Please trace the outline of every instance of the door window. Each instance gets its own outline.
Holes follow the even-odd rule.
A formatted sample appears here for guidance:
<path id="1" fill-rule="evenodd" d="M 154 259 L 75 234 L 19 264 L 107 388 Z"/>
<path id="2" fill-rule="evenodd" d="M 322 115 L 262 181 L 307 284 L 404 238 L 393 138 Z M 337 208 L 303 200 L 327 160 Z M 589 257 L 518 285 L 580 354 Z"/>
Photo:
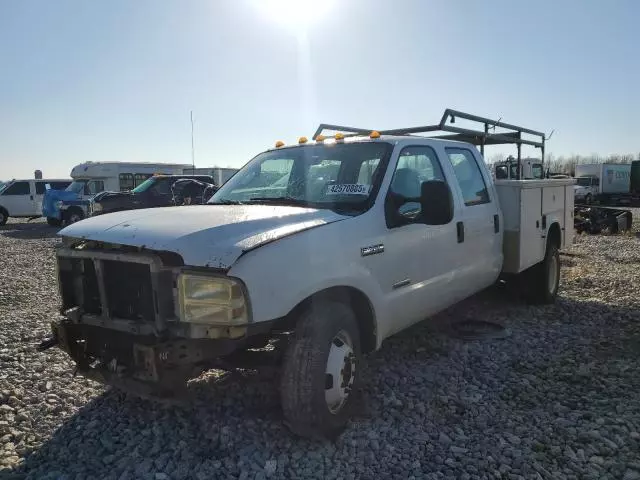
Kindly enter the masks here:
<path id="1" fill-rule="evenodd" d="M 29 182 L 22 181 L 20 182 L 16 182 L 3 191 L 3 195 L 30 195 L 30 187 Z"/>
<path id="2" fill-rule="evenodd" d="M 390 187 L 390 192 L 395 195 L 404 199 L 416 199 L 405 203 L 400 206 L 398 211 L 404 217 L 412 221 L 416 221 L 421 211 L 421 206 L 419 202 L 421 194 L 421 183 L 434 180 L 445 181 L 441 166 L 435 152 L 431 147 L 423 146 L 412 146 L 406 147 L 401 151 L 397 165 Z"/>
<path id="3" fill-rule="evenodd" d="M 171 194 L 171 187 L 173 182 L 169 179 L 160 180 L 156 181 L 152 188 L 149 190 L 153 193 L 159 195 L 167 195 Z"/>
<path id="4" fill-rule="evenodd" d="M 465 205 L 470 206 L 489 203 L 490 201 L 488 190 L 480 168 L 477 163 L 475 158 L 471 151 L 463 148 L 445 148 L 453 167 L 456 179 L 460 187 Z"/>

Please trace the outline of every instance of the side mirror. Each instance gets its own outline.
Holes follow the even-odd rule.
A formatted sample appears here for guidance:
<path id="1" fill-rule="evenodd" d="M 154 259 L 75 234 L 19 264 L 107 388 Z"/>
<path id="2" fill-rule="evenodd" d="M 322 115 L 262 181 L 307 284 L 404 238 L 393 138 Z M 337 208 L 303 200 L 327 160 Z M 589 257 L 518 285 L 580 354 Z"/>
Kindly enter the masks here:
<path id="1" fill-rule="evenodd" d="M 447 182 L 437 181 L 426 181 L 421 184 L 421 195 L 420 199 L 421 207 L 421 215 L 427 225 L 445 225 L 452 221 L 454 213 L 454 208 L 453 197 Z"/>

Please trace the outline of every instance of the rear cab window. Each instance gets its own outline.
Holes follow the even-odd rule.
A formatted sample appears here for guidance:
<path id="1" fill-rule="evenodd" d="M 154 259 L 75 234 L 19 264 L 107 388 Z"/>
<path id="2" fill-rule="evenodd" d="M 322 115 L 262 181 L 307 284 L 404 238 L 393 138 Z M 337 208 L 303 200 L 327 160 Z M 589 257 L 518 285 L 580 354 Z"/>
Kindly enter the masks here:
<path id="1" fill-rule="evenodd" d="M 452 165 L 455 177 L 463 197 L 464 204 L 468 207 L 490 203 L 491 201 L 486 181 L 474 154 L 469 149 L 448 147 L 445 150 Z"/>

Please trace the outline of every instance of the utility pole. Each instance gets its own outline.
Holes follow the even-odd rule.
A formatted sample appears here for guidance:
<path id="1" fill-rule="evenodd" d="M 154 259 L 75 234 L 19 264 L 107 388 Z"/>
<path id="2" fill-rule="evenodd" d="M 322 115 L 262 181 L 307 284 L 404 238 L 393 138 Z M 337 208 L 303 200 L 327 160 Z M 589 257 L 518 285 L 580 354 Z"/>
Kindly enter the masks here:
<path id="1" fill-rule="evenodd" d="M 191 129 L 191 146 L 192 166 L 192 173 L 195 174 L 195 157 L 194 142 L 194 138 L 193 117 L 193 112 L 191 109 L 190 113 Z"/>

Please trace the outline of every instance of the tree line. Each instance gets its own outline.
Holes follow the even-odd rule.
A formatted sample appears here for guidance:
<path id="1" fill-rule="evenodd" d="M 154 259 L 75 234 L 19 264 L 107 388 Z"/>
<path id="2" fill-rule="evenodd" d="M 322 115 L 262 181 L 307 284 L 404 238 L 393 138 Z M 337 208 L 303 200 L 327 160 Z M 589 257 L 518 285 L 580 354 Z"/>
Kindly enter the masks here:
<path id="1" fill-rule="evenodd" d="M 576 165 L 583 164 L 593 164 L 608 163 L 627 164 L 640 159 L 640 153 L 636 154 L 612 154 L 605 156 L 597 154 L 585 155 L 556 156 L 551 153 L 545 157 L 545 171 L 548 166 L 550 172 L 563 174 L 574 175 Z M 490 165 L 505 160 L 506 155 L 494 155 L 489 158 Z"/>

